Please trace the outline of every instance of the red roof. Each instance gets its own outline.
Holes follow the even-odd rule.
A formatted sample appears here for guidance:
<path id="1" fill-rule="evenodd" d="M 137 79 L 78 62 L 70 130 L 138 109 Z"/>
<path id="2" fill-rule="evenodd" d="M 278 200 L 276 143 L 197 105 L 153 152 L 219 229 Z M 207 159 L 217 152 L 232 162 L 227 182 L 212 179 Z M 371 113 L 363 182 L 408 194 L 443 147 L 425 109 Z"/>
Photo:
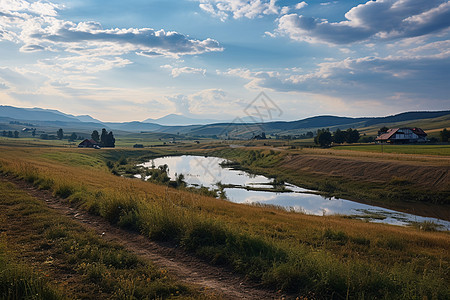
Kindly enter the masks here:
<path id="1" fill-rule="evenodd" d="M 394 128 L 390 129 L 385 133 L 382 134 L 375 139 L 377 140 L 387 140 L 391 138 L 399 129 L 400 128 Z"/>
<path id="2" fill-rule="evenodd" d="M 413 133 L 414 133 L 419 136 L 427 136 L 427 134 L 420 128 L 393 128 L 391 129 L 390 129 L 385 133 L 382 134 L 376 138 L 377 141 L 381 141 L 388 140 L 396 133 L 400 130 L 403 129 L 409 129 L 413 131 Z"/>
<path id="3" fill-rule="evenodd" d="M 82 144 L 86 144 L 96 145 L 100 144 L 95 141 L 96 140 L 90 139 L 87 139 L 83 140 L 80 144 L 80 145 Z"/>

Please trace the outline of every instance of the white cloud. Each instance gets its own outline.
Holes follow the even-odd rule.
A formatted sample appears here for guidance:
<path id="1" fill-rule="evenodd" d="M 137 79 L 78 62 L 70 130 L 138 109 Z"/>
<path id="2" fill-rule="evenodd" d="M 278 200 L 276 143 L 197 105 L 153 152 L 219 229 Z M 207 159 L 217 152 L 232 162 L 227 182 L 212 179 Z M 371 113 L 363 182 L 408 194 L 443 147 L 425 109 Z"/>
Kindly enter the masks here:
<path id="1" fill-rule="evenodd" d="M 354 7 L 345 14 L 346 21 L 336 22 L 330 22 L 326 20 L 313 18 L 295 14 L 285 15 L 279 18 L 277 32 L 286 35 L 295 40 L 314 43 L 347 44 L 372 39 L 393 39 L 415 37 L 439 32 L 450 27 L 450 1 L 438 0 L 434 1 L 424 0 L 381 0 L 377 1 L 369 1 Z"/>
<path id="2" fill-rule="evenodd" d="M 295 9 L 298 10 L 302 9 L 308 5 L 305 1 L 301 1 L 303 2 L 298 3 L 295 5 Z"/>
<path id="3" fill-rule="evenodd" d="M 167 100 L 175 107 L 175 111 L 186 116 L 191 116 L 205 115 L 209 118 L 225 119 L 226 118 L 233 118 L 237 115 L 242 113 L 242 109 L 244 105 L 243 100 L 238 98 L 233 97 L 222 89 L 216 89 L 205 89 L 188 95 L 178 94 L 168 97 Z"/>
<path id="4" fill-rule="evenodd" d="M 170 65 L 164 65 L 160 67 L 162 68 L 171 70 L 171 74 L 173 78 L 175 78 L 183 74 L 198 74 L 205 75 L 206 73 L 206 69 L 197 68 L 187 67 L 174 67 Z"/>
<path id="5" fill-rule="evenodd" d="M 206 12 L 214 16 L 219 18 L 224 22 L 230 15 L 235 19 L 245 18 L 252 19 L 265 15 L 279 14 L 280 7 L 276 5 L 276 0 L 205 0 L 197 0 L 200 2 L 199 7 Z"/>
<path id="6" fill-rule="evenodd" d="M 422 104 L 422 109 L 426 108 L 426 101 L 444 104 L 448 102 L 448 94 L 450 94 L 450 87 L 447 83 L 450 66 L 450 51 L 446 43 L 440 43 L 436 45 L 446 50 L 436 54 L 420 55 L 415 53 L 427 53 L 426 49 L 419 47 L 411 51 L 408 55 L 379 57 L 348 58 L 344 60 L 320 63 L 314 71 L 293 70 L 275 71 L 253 71 L 246 69 L 231 69 L 221 74 L 246 79 L 246 88 L 256 90 L 264 88 L 279 92 L 302 92 L 341 97 L 347 102 L 353 102 L 359 100 L 376 100 L 387 105 L 394 99 L 402 98 L 405 102 L 418 101 Z"/>
<path id="7" fill-rule="evenodd" d="M 58 10 L 62 9 L 62 6 L 46 1 L 0 0 L 0 41 L 5 40 L 11 41 L 21 45 L 20 52 L 50 51 L 55 53 L 53 61 L 40 61 L 41 65 L 67 71 L 84 72 L 96 72 L 126 65 L 132 62 L 121 56 L 132 53 L 149 57 L 160 56 L 173 57 L 177 58 L 184 55 L 194 55 L 223 50 L 217 41 L 209 38 L 205 39 L 195 39 L 174 31 L 157 30 L 150 28 L 118 28 L 104 29 L 100 23 L 91 21 L 75 23 L 58 18 Z"/>

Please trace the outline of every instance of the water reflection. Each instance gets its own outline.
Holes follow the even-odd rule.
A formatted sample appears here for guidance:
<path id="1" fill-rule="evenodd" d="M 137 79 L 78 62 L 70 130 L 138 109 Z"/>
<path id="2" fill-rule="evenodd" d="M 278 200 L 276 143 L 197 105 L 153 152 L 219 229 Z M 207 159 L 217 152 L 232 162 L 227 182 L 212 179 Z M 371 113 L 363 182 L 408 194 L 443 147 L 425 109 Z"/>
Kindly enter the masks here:
<path id="1" fill-rule="evenodd" d="M 246 172 L 229 168 L 223 168 L 220 164 L 224 159 L 213 157 L 206 157 L 185 155 L 183 156 L 161 157 L 143 164 L 144 167 L 158 166 L 168 164 L 170 178 L 174 179 L 176 174 L 184 174 L 186 183 L 190 186 L 202 186 L 217 189 L 219 182 L 225 186 L 224 190 L 229 200 L 238 203 L 257 203 L 280 206 L 300 212 L 316 215 L 331 215 L 335 214 L 357 216 L 372 222 L 378 222 L 399 225 L 405 225 L 415 222 L 431 221 L 442 226 L 443 230 L 450 230 L 450 222 L 434 218 L 423 217 L 342 199 L 326 198 L 312 191 L 290 184 L 284 184 L 286 192 L 266 191 L 274 188 L 273 180 L 264 176 L 251 174 Z"/>

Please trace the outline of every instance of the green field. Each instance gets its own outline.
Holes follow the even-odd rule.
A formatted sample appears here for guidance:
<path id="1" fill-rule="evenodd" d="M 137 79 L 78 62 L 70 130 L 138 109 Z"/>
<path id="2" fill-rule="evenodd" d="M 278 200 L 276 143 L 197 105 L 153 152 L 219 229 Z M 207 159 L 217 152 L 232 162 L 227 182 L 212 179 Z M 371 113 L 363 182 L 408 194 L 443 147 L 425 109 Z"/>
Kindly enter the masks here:
<path id="1" fill-rule="evenodd" d="M 0 171 L 4 174 L 21 178 L 42 189 L 46 189 L 91 213 L 99 215 L 117 226 L 137 231 L 151 239 L 168 242 L 215 264 L 224 265 L 274 290 L 281 290 L 309 298 L 326 299 L 356 298 L 361 299 L 446 299 L 450 293 L 447 284 L 450 258 L 448 253 L 449 237 L 448 232 L 426 232 L 419 229 L 368 223 L 336 216 L 319 217 L 295 213 L 271 207 L 246 206 L 152 183 L 112 175 L 107 162 L 118 168 L 121 158 L 161 155 L 164 147 L 138 150 L 130 149 L 87 149 L 52 147 L 13 147 L 9 144 L 0 148 Z M 50 215 L 51 220 L 56 220 L 55 230 L 61 227 L 70 242 L 72 234 L 62 220 Z M 114 279 L 106 273 L 94 273 L 94 278 L 101 283 Z M 275 152 L 263 158 L 260 163 L 271 163 L 271 158 L 277 156 Z M 92 270 L 79 267 L 81 274 L 91 274 Z M 73 263 L 82 266 L 83 260 L 73 259 Z M 112 269 L 111 274 L 120 273 L 122 269 Z M 14 220 L 20 221 L 24 217 L 18 215 Z M 14 213 L 22 212 L 13 207 Z M 54 249 L 61 249 L 58 243 Z M 62 248 L 66 245 L 62 239 Z"/>
<path id="2" fill-rule="evenodd" d="M 409 154 L 432 155 L 450 156 L 450 145 L 377 145 L 371 144 L 373 145 L 352 145 L 338 146 L 331 148 L 337 150 L 344 150 L 359 151 L 381 153 L 388 153 Z"/>

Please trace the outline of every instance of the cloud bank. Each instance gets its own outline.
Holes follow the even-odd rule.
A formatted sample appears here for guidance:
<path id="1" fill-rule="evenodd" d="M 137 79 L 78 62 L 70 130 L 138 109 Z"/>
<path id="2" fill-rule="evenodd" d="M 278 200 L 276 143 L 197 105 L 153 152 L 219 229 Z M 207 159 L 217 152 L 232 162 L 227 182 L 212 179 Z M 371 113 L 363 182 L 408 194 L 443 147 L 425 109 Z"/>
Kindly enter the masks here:
<path id="1" fill-rule="evenodd" d="M 208 38 L 203 40 L 190 38 L 189 36 L 173 31 L 157 30 L 150 28 L 121 28 L 103 29 L 101 24 L 96 22 L 82 22 L 76 23 L 58 18 L 58 12 L 62 7 L 53 3 L 41 1 L 31 2 L 23 0 L 0 0 L 0 41 L 6 40 L 24 45 L 20 48 L 22 52 L 48 51 L 57 52 L 68 52 L 73 54 L 99 57 L 104 56 L 118 56 L 133 52 L 145 56 L 160 56 L 179 57 L 185 55 L 194 55 L 224 50 L 215 39 Z"/>
<path id="2" fill-rule="evenodd" d="M 450 27 L 450 1 L 438 0 L 434 1 L 424 0 L 379 0 L 377 1 L 369 1 L 354 7 L 345 14 L 346 21 L 336 22 L 295 14 L 288 14 L 279 18 L 277 32 L 294 40 L 303 41 L 313 43 L 346 44 L 364 41 L 370 39 L 382 39 L 387 40 L 422 36 L 433 33 L 437 33 Z"/>
<path id="3" fill-rule="evenodd" d="M 205 0 L 199 0 L 200 3 L 199 6 L 202 10 L 214 16 L 219 18 L 224 21 L 231 16 L 235 19 L 245 18 L 252 19 L 264 15 L 279 14 L 280 7 L 276 5 L 276 0 Z"/>

